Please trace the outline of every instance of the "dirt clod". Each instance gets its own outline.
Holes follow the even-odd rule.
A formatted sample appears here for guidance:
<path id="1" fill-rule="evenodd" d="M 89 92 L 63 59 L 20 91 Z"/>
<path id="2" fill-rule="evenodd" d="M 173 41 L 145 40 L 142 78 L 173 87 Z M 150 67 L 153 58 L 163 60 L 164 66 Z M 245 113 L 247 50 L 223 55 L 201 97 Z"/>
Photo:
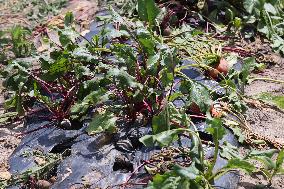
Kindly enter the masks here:
<path id="1" fill-rule="evenodd" d="M 0 172 L 0 178 L 5 180 L 9 180 L 11 178 L 11 174 L 7 171 L 2 171 L 4 172 Z"/>
<path id="2" fill-rule="evenodd" d="M 41 189 L 49 189 L 50 188 L 52 184 L 49 182 L 45 180 L 38 180 L 37 183 L 38 188 Z"/>

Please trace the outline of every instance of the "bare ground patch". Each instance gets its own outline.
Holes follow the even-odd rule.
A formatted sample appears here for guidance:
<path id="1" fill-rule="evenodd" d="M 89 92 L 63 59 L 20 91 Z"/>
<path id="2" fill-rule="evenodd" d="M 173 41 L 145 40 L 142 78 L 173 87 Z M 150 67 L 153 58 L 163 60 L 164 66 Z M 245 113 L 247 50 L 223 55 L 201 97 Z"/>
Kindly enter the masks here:
<path id="1" fill-rule="evenodd" d="M 262 105 L 264 106 L 252 107 L 250 105 L 246 113 L 246 117 L 248 122 L 253 130 L 258 133 L 265 135 L 279 142 L 284 142 L 284 114 L 282 110 L 271 106 Z M 253 82 L 245 88 L 245 93 L 247 96 L 254 97 L 264 92 L 268 92 L 277 95 L 284 95 L 284 84 L 264 81 L 259 80 Z M 257 174 L 250 176 L 241 173 L 241 179 L 238 189 L 247 189 L 262 188 L 269 183 L 267 181 L 263 175 Z M 265 69 L 263 73 L 253 74 L 254 77 L 267 78 L 271 78 L 277 80 L 284 80 L 284 70 L 283 65 L 276 65 L 266 70 Z M 276 189 L 280 189 L 284 188 L 284 176 L 275 176 L 273 179 L 271 188 Z"/>

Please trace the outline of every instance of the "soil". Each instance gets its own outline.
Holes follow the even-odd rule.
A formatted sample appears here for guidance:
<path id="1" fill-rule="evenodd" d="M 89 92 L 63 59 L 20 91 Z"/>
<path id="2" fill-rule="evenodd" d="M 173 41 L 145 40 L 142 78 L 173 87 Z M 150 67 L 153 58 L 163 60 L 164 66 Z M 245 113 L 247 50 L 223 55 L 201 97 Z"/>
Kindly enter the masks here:
<path id="1" fill-rule="evenodd" d="M 256 132 L 269 137 L 283 143 L 284 141 L 284 111 L 273 106 L 268 106 L 263 104 L 259 106 L 250 106 L 246 113 L 246 118 L 252 129 Z M 250 97 L 254 97 L 258 95 L 263 92 L 268 92 L 277 95 L 284 95 L 284 84 L 282 84 L 258 80 L 253 82 L 245 88 L 245 94 Z M 262 188 L 269 183 L 267 181 L 262 175 L 257 174 L 250 176 L 241 173 L 241 179 L 239 189 L 247 189 Z M 261 73 L 251 75 L 254 77 L 270 78 L 280 80 L 284 80 L 284 65 L 278 64 L 266 69 Z M 284 188 L 284 176 L 275 176 L 273 179 L 271 188 L 278 189 Z"/>
<path id="2" fill-rule="evenodd" d="M 0 172 L 6 172 L 9 167 L 8 164 L 8 159 L 11 154 L 17 145 L 20 141 L 20 138 L 15 135 L 22 131 L 23 125 L 24 124 L 20 121 L 17 122 L 5 125 L 0 127 L 0 150 L 1 154 L 0 165 Z M 4 104 L 4 98 L 3 94 L 4 93 L 0 94 L 0 114 L 4 113 L 3 102 Z M 2 84 L 0 81 L 0 89 L 1 93 L 3 91 Z"/>
<path id="3" fill-rule="evenodd" d="M 250 107 L 246 113 L 247 119 L 250 124 L 252 129 L 258 132 L 266 135 L 270 137 L 270 138 L 274 138 L 280 142 L 284 142 L 284 129 L 283 131 L 284 123 L 284 111 L 283 111 L 272 106 L 266 106 L 265 105 L 258 107 Z M 255 81 L 246 87 L 245 92 L 247 96 L 254 97 L 258 95 L 263 92 L 268 92 L 272 94 L 279 95 L 284 95 L 284 84 L 275 83 L 271 82 L 259 81 Z M 268 77 L 273 79 L 282 80 L 284 81 L 284 65 L 276 65 L 268 69 L 267 69 L 262 73 L 256 74 L 251 75 L 257 77 Z"/>

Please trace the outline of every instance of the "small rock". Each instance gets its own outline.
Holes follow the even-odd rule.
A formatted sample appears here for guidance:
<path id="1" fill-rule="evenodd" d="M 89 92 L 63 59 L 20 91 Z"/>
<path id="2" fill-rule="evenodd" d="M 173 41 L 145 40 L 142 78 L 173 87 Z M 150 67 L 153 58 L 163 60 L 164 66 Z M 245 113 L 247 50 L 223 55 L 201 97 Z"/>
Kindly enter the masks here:
<path id="1" fill-rule="evenodd" d="M 41 189 L 50 189 L 50 188 L 52 184 L 49 182 L 45 180 L 38 180 L 37 183 L 38 188 Z"/>
<path id="2" fill-rule="evenodd" d="M 71 123 L 70 120 L 66 119 L 63 119 L 60 124 L 63 128 L 70 128 L 71 127 Z"/>
<path id="3" fill-rule="evenodd" d="M 9 180 L 11 178 L 11 174 L 7 171 L 3 171 L 5 172 L 0 172 L 0 178 L 5 180 Z"/>

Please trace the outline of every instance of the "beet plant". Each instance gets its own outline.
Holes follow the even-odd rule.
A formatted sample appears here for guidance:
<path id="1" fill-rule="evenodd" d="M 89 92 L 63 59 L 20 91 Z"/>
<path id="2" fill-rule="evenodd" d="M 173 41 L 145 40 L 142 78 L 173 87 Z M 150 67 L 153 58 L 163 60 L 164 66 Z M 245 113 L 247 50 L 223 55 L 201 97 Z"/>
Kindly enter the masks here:
<path id="1" fill-rule="evenodd" d="M 212 114 L 213 104 L 219 101 L 228 103 L 239 112 L 243 111 L 244 105 L 241 100 L 242 96 L 238 85 L 248 82 L 248 76 L 253 63 L 253 59 L 245 59 L 244 67 L 238 71 L 227 67 L 229 63 L 222 58 L 227 55 L 221 52 L 221 44 L 218 40 L 207 42 L 199 36 L 200 32 L 189 27 L 184 27 L 177 29 L 167 37 L 162 36 L 161 28 L 165 27 L 169 22 L 170 13 L 166 14 L 151 0 L 138 0 L 137 7 L 139 19 L 135 18 L 131 19 L 121 16 L 114 10 L 110 8 L 110 15 L 98 17 L 104 23 L 100 31 L 90 41 L 73 29 L 73 13 L 67 13 L 65 19 L 65 27 L 57 30 L 60 44 L 54 44 L 48 53 L 41 55 L 34 63 L 21 60 L 11 61 L 2 73 L 6 79 L 4 83 L 9 90 L 13 91 L 13 95 L 6 103 L 6 107 L 17 110 L 19 115 L 34 116 L 50 121 L 51 124 L 23 133 L 27 134 L 48 126 L 54 126 L 64 129 L 81 129 L 74 123 L 80 123 L 86 119 L 91 118 L 90 123 L 84 131 L 91 135 L 102 133 L 108 134 L 119 132 L 119 123 L 125 123 L 129 128 L 138 122 L 140 127 L 151 127 L 152 133 L 144 136 L 139 140 L 146 146 L 170 146 L 181 134 L 191 138 L 190 151 L 187 155 L 193 162 L 188 168 L 174 165 L 169 172 L 155 175 L 147 188 L 213 188 L 215 179 L 233 170 L 243 170 L 249 174 L 257 170 L 251 162 L 252 158 L 270 163 L 270 171 L 261 170 L 270 180 L 275 175 L 282 172 L 283 152 L 279 153 L 276 163 L 267 161 L 276 151 L 272 153 L 265 152 L 257 159 L 257 152 L 250 152 L 246 157 L 239 156 L 235 148 L 220 142 L 223 138 L 226 131 L 224 127 L 225 123 L 246 124 L 240 117 L 240 122 L 218 118 Z M 194 122 L 195 117 L 207 122 L 208 127 L 205 132 L 211 136 L 214 149 L 214 156 L 210 159 L 205 159 L 203 143 Z M 224 93 L 219 94 L 217 90 L 192 77 L 190 70 L 193 68 L 205 78 L 216 83 L 219 81 Z M 223 156 L 229 159 L 228 164 L 218 170 L 214 170 L 218 156 Z M 214 64 L 219 64 L 221 60 L 226 63 L 226 70 L 218 70 Z M 208 74 L 211 70 L 220 72 L 213 77 Z M 195 61 L 185 65 L 185 60 Z M 45 111 L 44 115 L 37 113 L 41 111 Z M 233 111 L 227 111 L 238 117 Z M 241 134 L 235 129 L 235 133 Z"/>

